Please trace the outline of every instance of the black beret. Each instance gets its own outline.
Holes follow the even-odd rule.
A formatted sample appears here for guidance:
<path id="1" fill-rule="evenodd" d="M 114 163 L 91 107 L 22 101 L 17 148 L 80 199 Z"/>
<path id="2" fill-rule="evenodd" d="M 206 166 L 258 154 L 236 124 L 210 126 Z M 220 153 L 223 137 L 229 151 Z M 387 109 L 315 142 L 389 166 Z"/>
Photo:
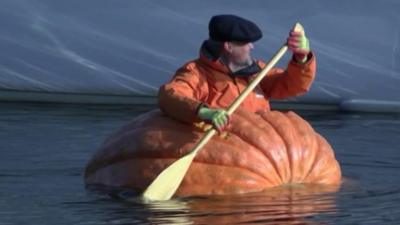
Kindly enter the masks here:
<path id="1" fill-rule="evenodd" d="M 211 39 L 216 41 L 223 42 L 229 41 L 248 42 L 254 42 L 262 38 L 262 32 L 256 24 L 250 21 L 240 17 L 233 15 L 217 15 L 212 17 L 209 23 L 209 35 Z"/>

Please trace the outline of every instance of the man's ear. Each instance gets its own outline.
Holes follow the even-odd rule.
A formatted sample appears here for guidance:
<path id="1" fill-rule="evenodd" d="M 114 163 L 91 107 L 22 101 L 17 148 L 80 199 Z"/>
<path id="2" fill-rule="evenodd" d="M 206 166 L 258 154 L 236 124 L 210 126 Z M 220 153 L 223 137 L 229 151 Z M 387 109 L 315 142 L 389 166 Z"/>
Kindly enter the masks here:
<path id="1" fill-rule="evenodd" d="M 231 53 L 232 51 L 232 46 L 230 42 L 223 42 L 223 47 L 225 51 Z"/>

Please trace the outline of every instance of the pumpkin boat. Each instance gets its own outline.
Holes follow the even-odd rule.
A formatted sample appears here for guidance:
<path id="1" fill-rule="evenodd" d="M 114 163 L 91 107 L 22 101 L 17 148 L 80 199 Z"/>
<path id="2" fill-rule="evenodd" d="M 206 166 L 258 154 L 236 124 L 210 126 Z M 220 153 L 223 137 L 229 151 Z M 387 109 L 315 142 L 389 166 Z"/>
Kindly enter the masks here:
<path id="1" fill-rule="evenodd" d="M 261 191 L 271 187 L 297 183 L 339 185 L 341 178 L 341 169 L 328 142 L 321 136 L 304 120 L 293 112 L 285 112 L 271 111 L 258 114 L 239 109 L 232 116 L 231 124 L 227 132 L 223 135 L 215 135 L 196 156 L 175 195 L 182 196 L 222 194 L 234 194 Z M 85 173 L 85 181 L 87 185 L 103 185 L 114 188 L 127 188 L 142 191 L 171 163 L 190 152 L 204 134 L 204 130 L 192 125 L 182 123 L 163 115 L 159 110 L 149 112 L 138 117 L 110 136 L 88 164 Z"/>

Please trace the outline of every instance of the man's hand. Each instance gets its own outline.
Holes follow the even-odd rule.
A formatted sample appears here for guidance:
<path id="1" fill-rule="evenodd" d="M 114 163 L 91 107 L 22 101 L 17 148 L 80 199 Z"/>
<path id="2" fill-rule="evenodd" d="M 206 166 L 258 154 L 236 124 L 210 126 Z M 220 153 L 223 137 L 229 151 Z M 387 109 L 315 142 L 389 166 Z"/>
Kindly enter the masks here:
<path id="1" fill-rule="evenodd" d="M 300 32 L 297 32 L 292 30 L 289 34 L 287 41 L 288 48 L 292 51 L 297 62 L 303 63 L 307 61 L 307 55 L 309 54 L 310 50 L 309 39 L 308 41 L 307 37 Z"/>
<path id="2" fill-rule="evenodd" d="M 221 109 L 211 109 L 204 106 L 201 106 L 201 107 L 198 112 L 198 116 L 203 120 L 212 124 L 218 131 L 218 132 L 222 132 L 226 127 L 229 124 L 230 120 L 229 116 L 225 110 Z"/>

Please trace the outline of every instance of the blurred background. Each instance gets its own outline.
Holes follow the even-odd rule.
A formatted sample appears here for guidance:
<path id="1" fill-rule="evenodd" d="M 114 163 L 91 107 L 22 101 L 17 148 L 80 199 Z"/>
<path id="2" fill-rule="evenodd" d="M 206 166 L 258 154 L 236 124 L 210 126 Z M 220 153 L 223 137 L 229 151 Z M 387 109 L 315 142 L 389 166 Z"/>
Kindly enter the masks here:
<path id="1" fill-rule="evenodd" d="M 335 109 L 354 110 L 359 106 L 366 106 L 358 110 L 375 110 L 400 111 L 400 51 L 399 47 L 400 41 L 400 2 L 392 0 L 374 1 L 370 0 L 340 1 L 328 1 L 308 0 L 299 2 L 290 0 L 274 1 L 249 1 L 241 0 L 201 1 L 103 0 L 0 0 L 0 100 L 11 101 L 35 101 L 112 104 L 155 104 L 158 87 L 169 80 L 177 68 L 188 61 L 197 58 L 200 45 L 208 36 L 208 22 L 212 15 L 219 14 L 236 14 L 258 23 L 265 36 L 255 44 L 254 57 L 267 61 L 281 47 L 294 23 L 298 21 L 303 24 L 318 61 L 318 71 L 316 80 L 310 92 L 299 98 L 290 99 L 289 103 L 299 103 L 323 106 L 330 105 Z M 278 65 L 285 68 L 291 54 L 286 54 L 285 58 Z"/>

